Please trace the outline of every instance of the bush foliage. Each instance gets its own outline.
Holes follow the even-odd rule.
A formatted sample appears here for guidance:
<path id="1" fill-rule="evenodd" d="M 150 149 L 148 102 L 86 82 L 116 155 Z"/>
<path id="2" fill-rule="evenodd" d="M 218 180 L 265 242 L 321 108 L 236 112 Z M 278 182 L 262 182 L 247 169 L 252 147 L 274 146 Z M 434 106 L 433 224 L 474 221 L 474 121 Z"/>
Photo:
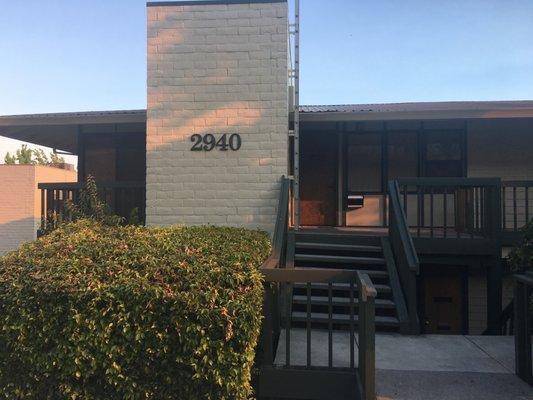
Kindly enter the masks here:
<path id="1" fill-rule="evenodd" d="M 523 236 L 521 240 L 513 249 L 510 253 L 508 258 L 513 272 L 524 272 L 527 270 L 533 270 L 533 220 L 530 220 L 521 230 Z"/>
<path id="2" fill-rule="evenodd" d="M 65 224 L 48 235 L 0 258 L 0 393 L 6 399 L 247 399 L 251 394 L 250 378 L 261 321 L 262 285 L 258 267 L 268 255 L 270 246 L 267 234 L 237 228 L 199 227 L 147 228 L 135 226 L 114 227 L 87 220 L 81 220 L 75 223 Z"/>

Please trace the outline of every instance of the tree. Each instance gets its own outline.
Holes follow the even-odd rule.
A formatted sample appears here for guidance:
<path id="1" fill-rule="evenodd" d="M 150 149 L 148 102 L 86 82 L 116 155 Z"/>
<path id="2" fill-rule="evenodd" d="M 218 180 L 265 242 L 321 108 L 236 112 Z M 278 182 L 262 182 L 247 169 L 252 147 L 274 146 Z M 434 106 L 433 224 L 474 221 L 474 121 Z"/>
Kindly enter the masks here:
<path id="1" fill-rule="evenodd" d="M 34 150 L 27 147 L 27 145 L 23 144 L 20 149 L 16 150 L 16 155 L 11 155 L 8 151 L 6 154 L 4 160 L 5 164 L 13 165 L 14 164 L 48 165 L 55 165 L 65 163 L 64 158 L 55 153 L 50 153 L 50 159 L 42 149 L 38 149 Z"/>
<path id="2" fill-rule="evenodd" d="M 11 153 L 7 152 L 4 159 L 5 163 L 6 164 L 11 165 L 16 164 L 16 157 L 9 154 Z"/>
<path id="3" fill-rule="evenodd" d="M 79 193 L 79 200 L 75 203 L 69 200 L 65 204 L 66 211 L 72 221 L 89 218 L 97 221 L 105 225 L 116 226 L 125 223 L 125 219 L 114 214 L 106 203 L 99 198 L 97 185 L 94 179 L 91 175 L 88 175 L 86 179 L 85 186 Z"/>

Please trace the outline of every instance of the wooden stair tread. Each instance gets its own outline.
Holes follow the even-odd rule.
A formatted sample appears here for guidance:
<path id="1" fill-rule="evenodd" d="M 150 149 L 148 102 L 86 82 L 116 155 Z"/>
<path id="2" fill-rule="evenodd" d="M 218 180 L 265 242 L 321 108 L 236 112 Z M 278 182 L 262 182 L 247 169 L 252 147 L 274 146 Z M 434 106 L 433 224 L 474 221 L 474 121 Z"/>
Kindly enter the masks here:
<path id="1" fill-rule="evenodd" d="M 318 296 L 314 295 L 310 297 L 312 305 L 329 305 L 329 300 L 328 296 Z M 344 297 L 332 296 L 332 305 L 350 306 L 350 297 Z M 375 299 L 375 306 L 382 308 L 394 308 L 395 306 L 394 302 L 390 300 L 386 299 Z M 293 302 L 297 304 L 307 304 L 307 295 L 293 295 Z M 358 304 L 358 299 L 354 297 L 354 304 Z"/>
<path id="2" fill-rule="evenodd" d="M 350 291 L 350 284 L 346 283 L 332 283 L 332 290 L 341 290 Z M 323 290 L 327 290 L 330 284 L 327 283 L 311 283 L 311 289 Z M 387 293 L 391 291 L 391 287 L 388 285 L 378 284 L 374 284 L 374 286 L 378 292 L 387 292 Z M 305 283 L 296 283 L 292 286 L 295 288 L 305 289 L 307 284 Z M 354 292 L 357 292 L 357 287 L 358 286 L 354 285 Z"/>
<path id="3" fill-rule="evenodd" d="M 388 316 L 375 316 L 375 321 L 376 325 L 385 326 L 398 326 L 399 322 L 397 318 Z M 311 322 L 320 323 L 329 323 L 330 319 L 328 313 L 324 313 L 310 312 Z M 346 314 L 332 314 L 332 323 L 339 324 L 350 324 L 350 315 Z M 307 312 L 292 311 L 292 322 L 307 322 Z M 354 315 L 354 323 L 357 324 L 358 322 L 358 315 Z"/>
<path id="4" fill-rule="evenodd" d="M 304 242 L 296 242 L 294 247 L 298 248 L 324 250 L 349 251 L 370 252 L 374 252 L 381 253 L 383 249 L 379 246 L 365 245 L 358 245 L 330 243 Z"/>
<path id="5" fill-rule="evenodd" d="M 304 254 L 296 253 L 294 257 L 296 261 L 305 261 L 328 262 L 344 263 L 353 264 L 370 264 L 385 265 L 385 261 L 384 258 L 378 257 L 368 257 L 346 256 L 317 255 L 311 254 Z"/>

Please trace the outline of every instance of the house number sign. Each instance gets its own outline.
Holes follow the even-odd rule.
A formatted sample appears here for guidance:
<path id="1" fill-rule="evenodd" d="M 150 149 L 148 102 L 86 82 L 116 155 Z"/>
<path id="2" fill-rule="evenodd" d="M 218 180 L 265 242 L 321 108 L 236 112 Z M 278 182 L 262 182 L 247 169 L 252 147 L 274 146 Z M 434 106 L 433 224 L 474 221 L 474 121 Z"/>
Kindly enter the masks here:
<path id="1" fill-rule="evenodd" d="M 240 149 L 242 142 L 241 136 L 238 134 L 233 134 L 229 135 L 225 134 L 220 135 L 206 134 L 202 135 L 198 134 L 191 135 L 191 142 L 193 142 L 191 149 L 191 151 L 211 151 L 216 148 L 220 151 L 226 151 L 229 149 L 233 151 L 236 151 Z"/>

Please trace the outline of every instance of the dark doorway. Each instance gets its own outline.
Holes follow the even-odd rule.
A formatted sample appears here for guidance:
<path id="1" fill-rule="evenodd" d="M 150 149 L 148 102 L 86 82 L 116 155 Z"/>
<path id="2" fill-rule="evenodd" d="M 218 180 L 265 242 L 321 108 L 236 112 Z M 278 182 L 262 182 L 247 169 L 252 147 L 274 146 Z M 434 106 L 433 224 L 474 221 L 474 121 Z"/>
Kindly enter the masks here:
<path id="1" fill-rule="evenodd" d="M 463 334 L 467 333 L 466 321 L 467 311 L 467 305 L 466 286 L 467 278 L 465 270 L 463 267 L 440 265 L 434 266 L 424 266 L 421 277 L 421 295 L 422 327 L 423 333 L 436 334 Z"/>
<path id="2" fill-rule="evenodd" d="M 337 136 L 335 132 L 311 132 L 307 131 L 302 133 L 300 140 L 300 190 L 301 224 L 317 226 L 336 226 L 337 169 Z"/>

